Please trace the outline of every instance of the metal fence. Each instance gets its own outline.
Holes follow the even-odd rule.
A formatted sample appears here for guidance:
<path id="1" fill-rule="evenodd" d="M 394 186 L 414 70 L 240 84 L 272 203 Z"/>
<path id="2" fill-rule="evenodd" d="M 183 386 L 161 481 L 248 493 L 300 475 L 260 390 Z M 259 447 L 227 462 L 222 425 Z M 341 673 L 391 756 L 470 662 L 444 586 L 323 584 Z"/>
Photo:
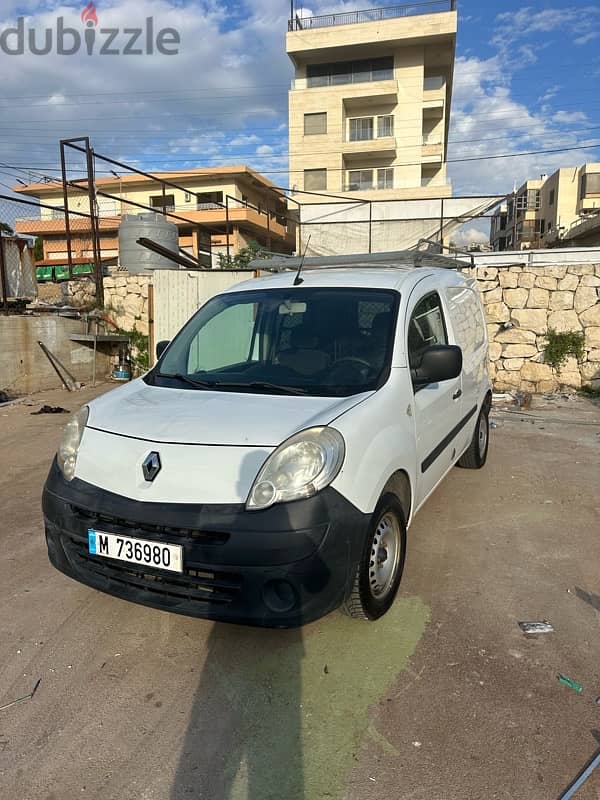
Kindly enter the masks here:
<path id="1" fill-rule="evenodd" d="M 455 0 L 430 0 L 425 2 L 407 4 L 349 12 L 343 12 L 325 15 L 300 17 L 297 15 L 289 20 L 288 27 L 289 31 L 311 29 L 386 20 L 410 16 L 442 12 L 454 10 L 456 6 Z"/>

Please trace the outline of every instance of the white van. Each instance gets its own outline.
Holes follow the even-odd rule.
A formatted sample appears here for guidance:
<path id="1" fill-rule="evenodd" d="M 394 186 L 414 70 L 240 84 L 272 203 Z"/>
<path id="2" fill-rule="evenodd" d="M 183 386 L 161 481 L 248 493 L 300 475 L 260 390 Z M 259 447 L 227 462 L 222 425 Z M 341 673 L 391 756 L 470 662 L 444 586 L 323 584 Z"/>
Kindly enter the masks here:
<path id="1" fill-rule="evenodd" d="M 393 265 L 306 269 L 300 277 L 286 271 L 239 284 L 206 302 L 170 343 L 161 343 L 158 364 L 144 376 L 97 399 L 77 413 L 67 427 L 44 490 L 43 503 L 49 557 L 54 566 L 76 580 L 113 595 L 157 608 L 204 618 L 262 626 L 293 627 L 316 619 L 341 606 L 351 616 L 372 620 L 387 612 L 397 593 L 405 562 L 407 528 L 420 507 L 454 465 L 480 469 L 486 461 L 491 387 L 487 370 L 488 347 L 482 306 L 476 284 L 453 269 Z"/>

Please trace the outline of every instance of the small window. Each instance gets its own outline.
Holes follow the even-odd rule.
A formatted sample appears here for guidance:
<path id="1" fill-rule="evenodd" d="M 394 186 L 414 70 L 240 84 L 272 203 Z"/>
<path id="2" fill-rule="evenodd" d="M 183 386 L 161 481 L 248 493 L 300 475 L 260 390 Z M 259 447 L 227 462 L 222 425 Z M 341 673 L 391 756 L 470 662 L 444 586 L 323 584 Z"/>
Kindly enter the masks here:
<path id="1" fill-rule="evenodd" d="M 540 223 L 540 235 L 542 235 L 543 236 L 545 232 L 545 221 L 543 218 Z"/>
<path id="2" fill-rule="evenodd" d="M 307 191 L 319 191 L 327 189 L 327 169 L 310 169 L 308 170 L 304 170 L 304 189 Z"/>
<path id="3" fill-rule="evenodd" d="M 150 206 L 155 209 L 159 211 L 163 211 L 163 205 L 166 211 L 171 211 L 175 210 L 175 199 L 174 195 L 165 195 L 163 199 L 163 195 L 159 195 L 155 196 L 150 196 Z"/>
<path id="4" fill-rule="evenodd" d="M 590 195 L 600 195 L 600 172 L 596 173 L 584 173 L 581 178 L 581 190 L 580 197 L 583 198 Z"/>
<path id="5" fill-rule="evenodd" d="M 393 187 L 393 176 L 394 172 L 393 168 L 385 168 L 377 170 L 377 187 L 379 190 L 392 189 Z"/>
<path id="6" fill-rule="evenodd" d="M 208 208 L 213 208 L 218 207 L 223 204 L 223 200 L 224 196 L 222 190 L 217 192 L 211 192 L 197 193 L 196 197 L 199 209 Z"/>
<path id="7" fill-rule="evenodd" d="M 409 363 L 411 370 L 419 369 L 424 351 L 432 345 L 447 344 L 447 334 L 440 299 L 437 293 L 432 293 L 421 300 L 416 307 L 411 318 L 408 331 L 408 349 Z"/>
<path id="8" fill-rule="evenodd" d="M 350 125 L 349 134 L 350 141 L 361 141 L 372 140 L 374 137 L 374 121 L 372 117 L 367 117 L 365 118 L 358 118 L 349 120 Z"/>
<path id="9" fill-rule="evenodd" d="M 350 191 L 371 190 L 373 189 L 373 170 L 369 169 L 365 170 L 351 170 L 348 174 L 348 188 Z"/>
<path id="10" fill-rule="evenodd" d="M 314 113 L 304 114 L 304 135 L 312 135 L 327 134 L 327 115 L 326 111 L 321 113 Z"/>
<path id="11" fill-rule="evenodd" d="M 549 206 L 553 206 L 554 205 L 555 197 L 555 191 L 553 188 L 549 193 Z"/>
<path id="12" fill-rule="evenodd" d="M 383 116 L 378 116 L 377 133 L 378 138 L 386 137 L 390 137 L 394 135 L 393 124 L 393 116 L 389 115 Z"/>

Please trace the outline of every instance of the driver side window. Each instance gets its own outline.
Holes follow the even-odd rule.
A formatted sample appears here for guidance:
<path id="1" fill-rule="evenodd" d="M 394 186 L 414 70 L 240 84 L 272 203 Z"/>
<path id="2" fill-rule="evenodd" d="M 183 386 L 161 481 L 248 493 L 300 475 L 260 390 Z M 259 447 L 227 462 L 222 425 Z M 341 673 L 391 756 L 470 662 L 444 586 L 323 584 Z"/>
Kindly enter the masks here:
<path id="1" fill-rule="evenodd" d="M 445 323 L 439 295 L 435 291 L 422 299 L 415 308 L 411 317 L 408 330 L 408 350 L 409 364 L 411 371 L 419 368 L 424 351 L 432 345 L 444 345 L 448 343 Z"/>

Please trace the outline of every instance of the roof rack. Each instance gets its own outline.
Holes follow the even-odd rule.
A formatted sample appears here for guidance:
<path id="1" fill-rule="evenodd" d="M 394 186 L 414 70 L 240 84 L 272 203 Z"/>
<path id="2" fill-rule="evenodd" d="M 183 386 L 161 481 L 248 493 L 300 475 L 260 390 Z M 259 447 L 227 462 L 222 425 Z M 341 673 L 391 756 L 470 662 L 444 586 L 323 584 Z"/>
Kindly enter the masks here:
<path id="1" fill-rule="evenodd" d="M 421 239 L 416 248 L 392 252 L 325 256 L 308 257 L 303 260 L 302 256 L 278 256 L 267 260 L 263 259 L 254 260 L 249 264 L 250 269 L 275 272 L 296 271 L 302 263 L 302 272 L 314 269 L 343 268 L 390 268 L 408 270 L 420 267 L 454 269 L 469 267 L 473 266 L 474 262 L 472 254 L 446 248 L 455 254 L 453 258 L 434 251 L 429 240 Z M 424 243 L 429 245 L 427 250 L 418 249 Z M 468 261 L 458 259 L 459 254 L 466 256 Z M 438 250 L 440 245 L 435 243 Z"/>

